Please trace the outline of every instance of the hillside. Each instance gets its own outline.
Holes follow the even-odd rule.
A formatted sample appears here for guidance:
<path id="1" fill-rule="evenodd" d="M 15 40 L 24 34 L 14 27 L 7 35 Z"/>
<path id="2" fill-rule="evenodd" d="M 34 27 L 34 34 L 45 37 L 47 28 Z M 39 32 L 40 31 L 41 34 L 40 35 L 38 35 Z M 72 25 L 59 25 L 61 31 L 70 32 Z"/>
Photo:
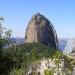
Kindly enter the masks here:
<path id="1" fill-rule="evenodd" d="M 0 71 L 2 71 L 0 73 L 2 73 L 2 75 L 22 75 L 23 72 L 23 74 L 27 73 L 27 72 L 32 64 L 36 61 L 41 60 L 44 56 L 45 59 L 52 58 L 53 58 L 53 55 L 54 57 L 57 51 L 59 52 L 59 54 L 63 53 L 58 50 L 56 50 L 43 45 L 38 43 L 30 43 L 32 44 L 27 44 L 15 45 L 17 46 L 14 45 L 13 47 L 9 48 L 3 50 L 3 57 L 2 55 L 3 59 L 2 61 L 0 64 L 1 65 L 2 62 L 2 65 L 3 63 L 2 67 L 0 67 Z"/>

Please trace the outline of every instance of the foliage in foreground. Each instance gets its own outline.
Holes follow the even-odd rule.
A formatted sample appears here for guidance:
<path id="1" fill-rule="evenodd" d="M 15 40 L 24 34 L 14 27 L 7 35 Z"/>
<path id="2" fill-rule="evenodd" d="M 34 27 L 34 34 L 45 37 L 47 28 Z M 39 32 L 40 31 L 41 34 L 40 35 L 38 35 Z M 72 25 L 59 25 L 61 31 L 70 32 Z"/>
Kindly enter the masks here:
<path id="1" fill-rule="evenodd" d="M 26 73 L 29 69 L 30 67 L 33 63 L 34 62 L 43 58 L 44 56 L 47 60 L 47 58 L 52 58 L 58 50 L 57 50 L 50 48 L 38 43 L 33 43 L 29 44 L 24 44 L 11 47 L 12 48 L 3 49 L 3 54 L 2 55 L 3 59 L 2 57 L 0 65 L 3 65 L 1 66 L 0 67 L 0 75 L 18 75 L 16 74 L 20 75 L 22 73 L 22 75 L 26 74 Z M 20 71 L 20 74 L 19 73 Z"/>
<path id="2" fill-rule="evenodd" d="M 44 72 L 44 75 L 54 75 L 53 71 L 51 70 L 46 69 Z"/>

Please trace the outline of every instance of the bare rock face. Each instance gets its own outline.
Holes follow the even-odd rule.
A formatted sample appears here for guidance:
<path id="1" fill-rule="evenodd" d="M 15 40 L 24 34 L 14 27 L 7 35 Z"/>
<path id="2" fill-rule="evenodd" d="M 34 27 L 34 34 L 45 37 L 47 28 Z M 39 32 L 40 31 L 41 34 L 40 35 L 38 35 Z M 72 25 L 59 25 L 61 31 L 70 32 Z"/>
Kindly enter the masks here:
<path id="1" fill-rule="evenodd" d="M 31 19 L 28 24 L 27 31 L 26 29 L 25 43 L 37 43 L 35 42 L 41 43 L 52 48 L 57 48 L 58 42 L 57 35 L 55 30 L 53 26 L 49 20 L 42 15 L 38 13 L 34 15 L 33 15 Z"/>

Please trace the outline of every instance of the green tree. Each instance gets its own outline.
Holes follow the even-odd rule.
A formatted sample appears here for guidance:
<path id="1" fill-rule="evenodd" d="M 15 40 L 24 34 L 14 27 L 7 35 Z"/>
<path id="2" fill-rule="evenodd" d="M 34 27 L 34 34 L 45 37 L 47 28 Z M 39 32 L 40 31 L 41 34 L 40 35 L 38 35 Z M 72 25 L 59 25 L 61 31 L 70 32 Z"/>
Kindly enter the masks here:
<path id="1" fill-rule="evenodd" d="M 0 40 L 2 37 L 3 30 L 2 23 L 4 20 L 4 18 L 2 17 L 0 17 Z"/>
<path id="2" fill-rule="evenodd" d="M 35 61 L 36 59 L 36 49 L 32 49 L 31 52 L 31 57 L 32 61 Z"/>
<path id="3" fill-rule="evenodd" d="M 0 17 L 0 50 L 2 50 L 3 45 L 11 41 L 9 40 L 11 39 L 9 39 L 12 33 L 12 30 L 10 29 L 6 29 L 8 28 L 3 27 L 3 23 L 4 19 L 3 17 Z"/>
<path id="4" fill-rule="evenodd" d="M 3 54 L 6 52 L 3 52 L 3 48 L 5 44 L 9 41 L 8 39 L 8 37 L 9 39 L 11 35 L 9 34 L 11 34 L 10 30 L 8 29 L 7 31 L 7 29 L 3 27 L 3 23 L 4 19 L 3 17 L 0 17 L 0 75 L 8 75 L 8 71 L 10 70 L 10 66 L 11 67 L 13 62 L 9 59 L 9 56 L 8 58 L 6 54 L 5 57 Z M 7 33 L 8 33 L 8 34 L 7 35 Z M 10 36 L 9 36 L 9 35 L 10 35 Z"/>
<path id="5" fill-rule="evenodd" d="M 3 33 L 2 22 L 4 21 L 3 17 L 0 17 L 0 52 L 2 50 L 3 44 L 2 33 Z"/>

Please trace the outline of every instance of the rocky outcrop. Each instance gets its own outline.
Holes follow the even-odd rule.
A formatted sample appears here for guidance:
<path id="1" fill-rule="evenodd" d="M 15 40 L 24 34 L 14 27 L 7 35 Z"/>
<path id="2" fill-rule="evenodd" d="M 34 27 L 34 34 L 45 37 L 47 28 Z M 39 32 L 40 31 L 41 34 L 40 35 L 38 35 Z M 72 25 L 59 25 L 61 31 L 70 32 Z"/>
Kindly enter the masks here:
<path id="1" fill-rule="evenodd" d="M 57 47 L 58 43 L 57 35 L 55 30 L 51 22 L 46 18 L 42 15 L 38 13 L 36 14 L 34 14 L 28 24 L 27 30 L 26 31 L 25 42 L 28 43 L 35 43 L 36 42 L 41 43 L 50 47 L 55 48 Z"/>

